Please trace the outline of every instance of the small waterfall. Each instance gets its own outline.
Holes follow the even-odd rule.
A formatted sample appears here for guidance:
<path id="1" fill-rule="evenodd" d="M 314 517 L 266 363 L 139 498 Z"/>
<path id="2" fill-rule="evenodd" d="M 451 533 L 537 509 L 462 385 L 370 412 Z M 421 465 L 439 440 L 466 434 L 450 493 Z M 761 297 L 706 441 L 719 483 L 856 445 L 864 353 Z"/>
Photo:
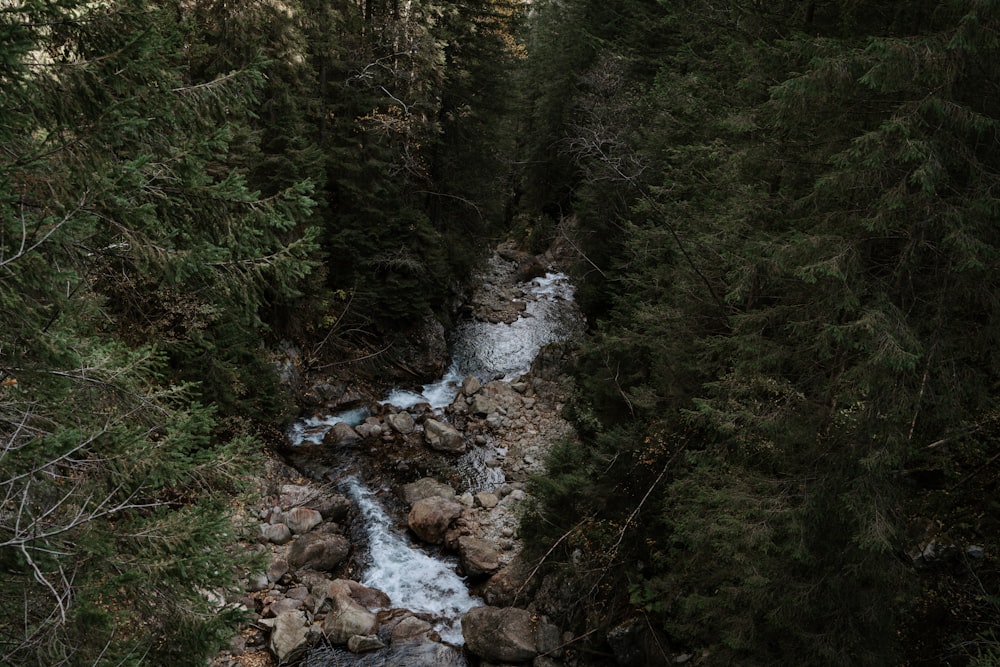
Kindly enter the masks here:
<path id="1" fill-rule="evenodd" d="M 412 646 L 392 647 L 372 654 L 354 655 L 339 647 L 324 647 L 311 650 L 303 663 L 304 667 L 399 667 L 403 665 L 438 665 L 442 667 L 465 667 L 466 662 L 460 647 L 464 642 L 460 625 L 461 618 L 469 609 L 484 604 L 469 594 L 464 580 L 456 574 L 454 560 L 437 554 L 432 555 L 411 544 L 405 532 L 399 531 L 370 489 L 352 475 L 343 479 L 342 488 L 353 501 L 362 515 L 370 549 L 370 563 L 359 582 L 388 594 L 393 606 L 430 614 L 438 619 L 435 629 L 447 644 L 428 643 Z M 473 320 L 460 323 L 451 335 L 452 363 L 443 378 L 418 389 L 394 389 L 383 402 L 405 409 L 425 402 L 438 412 L 453 402 L 463 379 L 472 374 L 484 382 L 500 379 L 510 382 L 528 372 L 539 351 L 547 344 L 573 338 L 583 330 L 582 318 L 572 302 L 574 289 L 566 274 L 550 273 L 521 286 L 527 306 L 519 319 L 509 324 Z M 504 482 L 503 472 L 495 460 L 507 452 L 490 444 L 473 448 L 455 461 L 456 468 L 466 480 L 471 491 L 492 489 Z M 364 409 L 298 421 L 288 432 L 292 444 L 319 443 L 336 422 L 361 423 L 369 413 Z M 347 461 L 342 472 L 358 469 Z"/>
<path id="2" fill-rule="evenodd" d="M 440 381 L 424 385 L 421 391 L 394 389 L 383 402 L 405 409 L 426 401 L 434 409 L 446 407 L 454 400 L 463 377 L 474 375 L 484 382 L 499 378 L 510 381 L 528 372 L 535 357 L 544 345 L 569 339 L 583 328 L 578 311 L 566 305 L 573 300 L 574 288 L 567 275 L 560 273 L 548 273 L 543 277 L 535 278 L 523 287 L 527 303 L 524 313 L 512 323 L 495 323 L 471 320 L 459 324 L 452 335 L 452 363 Z"/>
<path id="3" fill-rule="evenodd" d="M 406 536 L 399 534 L 371 491 L 352 476 L 343 482 L 344 488 L 364 516 L 369 542 L 371 563 L 359 583 L 382 591 L 388 595 L 394 607 L 401 607 L 413 611 L 430 613 L 441 618 L 436 629 L 444 640 L 460 646 L 464 641 L 458 621 L 464 613 L 483 603 L 469 595 L 464 580 L 456 574 L 453 562 L 431 556 L 410 544 Z"/>

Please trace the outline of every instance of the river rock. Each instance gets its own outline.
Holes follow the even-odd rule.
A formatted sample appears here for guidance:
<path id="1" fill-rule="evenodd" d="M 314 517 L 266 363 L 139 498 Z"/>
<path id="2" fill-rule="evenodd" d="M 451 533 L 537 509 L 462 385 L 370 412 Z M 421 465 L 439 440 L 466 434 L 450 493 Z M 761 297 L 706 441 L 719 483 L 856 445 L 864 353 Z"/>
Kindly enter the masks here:
<path id="1" fill-rule="evenodd" d="M 454 454 L 460 454 L 465 452 L 465 445 L 464 440 L 460 432 L 454 427 L 448 424 L 432 419 L 424 419 L 424 433 L 427 444 L 434 450 Z"/>
<path id="2" fill-rule="evenodd" d="M 296 507 L 284 513 L 284 521 L 292 533 L 297 534 L 306 533 L 322 523 L 323 518 L 320 512 L 316 510 L 303 507 Z"/>
<path id="3" fill-rule="evenodd" d="M 269 589 L 270 583 L 266 574 L 258 573 L 250 577 L 248 581 L 247 590 L 251 592 L 255 592 Z"/>
<path id="4" fill-rule="evenodd" d="M 455 498 L 456 493 L 452 487 L 446 484 L 429 477 L 425 477 L 411 483 L 406 484 L 401 487 L 401 494 L 402 498 L 408 505 L 412 505 L 416 502 L 423 499 L 433 497 L 440 497 L 450 499 Z"/>
<path id="5" fill-rule="evenodd" d="M 479 392 L 482 386 L 481 382 L 475 375 L 469 375 L 464 378 L 461 384 L 461 392 L 466 396 L 471 396 Z"/>
<path id="6" fill-rule="evenodd" d="M 405 410 L 394 414 L 390 414 L 385 417 L 386 422 L 393 430 L 402 435 L 407 435 L 413 433 L 416 427 L 415 422 L 411 414 Z"/>
<path id="7" fill-rule="evenodd" d="M 375 615 L 350 597 L 343 595 L 332 597 L 333 607 L 324 620 L 323 630 L 330 642 L 334 644 L 346 644 L 350 638 L 355 635 L 367 636 L 375 634 L 377 627 L 377 620 Z"/>
<path id="8" fill-rule="evenodd" d="M 285 596 L 290 599 L 303 601 L 307 599 L 309 595 L 309 588 L 306 586 L 294 586 L 285 591 Z"/>
<path id="9" fill-rule="evenodd" d="M 370 588 L 352 580 L 338 579 L 329 584 L 327 591 L 329 597 L 334 598 L 345 595 L 369 610 L 389 607 L 391 603 L 390 598 L 383 592 L 376 589 Z"/>
<path id="10" fill-rule="evenodd" d="M 473 608 L 461 620 L 463 635 L 467 648 L 475 654 L 486 660 L 504 662 L 522 662 L 531 660 L 544 651 L 554 647 L 547 647 L 551 636 L 559 637 L 558 629 L 551 630 L 545 617 L 535 615 L 527 610 L 513 607 L 504 608 L 485 606 Z"/>
<path id="11" fill-rule="evenodd" d="M 292 532 L 288 526 L 284 523 L 275 523 L 273 524 L 265 524 L 261 526 L 261 539 L 274 544 L 283 545 L 292 540 Z"/>
<path id="12" fill-rule="evenodd" d="M 324 444 L 331 446 L 347 446 L 355 444 L 360 441 L 361 437 L 353 427 L 344 422 L 338 422 L 331 427 L 330 431 L 326 434 L 323 440 Z"/>
<path id="13" fill-rule="evenodd" d="M 315 531 L 300 536 L 293 542 L 289 552 L 289 561 L 294 568 L 307 568 L 323 571 L 330 571 L 337 567 L 348 555 L 350 551 L 350 543 L 343 535 L 335 534 L 325 531 Z"/>
<path id="14" fill-rule="evenodd" d="M 288 562 L 281 558 L 277 558 L 269 564 L 267 574 L 269 582 L 274 583 L 279 581 L 284 575 L 288 573 L 290 568 Z"/>
<path id="15" fill-rule="evenodd" d="M 282 612 L 272 619 L 262 619 L 260 623 L 271 627 L 271 634 L 269 642 L 269 647 L 278 660 L 279 664 L 283 664 L 292 660 L 302 651 L 308 647 L 309 641 L 308 621 L 305 613 L 299 610 Z"/>
<path id="16" fill-rule="evenodd" d="M 304 507 L 318 511 L 325 520 L 342 521 L 347 517 L 350 507 L 350 501 L 342 494 L 330 491 L 329 489 L 295 484 L 284 484 L 279 487 L 279 503 L 280 509 L 286 512 L 297 507 Z"/>
<path id="17" fill-rule="evenodd" d="M 431 623 L 413 616 L 408 616 L 395 625 L 392 630 L 391 637 L 392 644 L 395 646 L 402 642 L 423 640 L 433 629 Z"/>
<path id="18" fill-rule="evenodd" d="M 344 494 L 324 492 L 308 502 L 305 506 L 309 508 L 318 511 L 324 520 L 336 522 L 342 522 L 348 517 L 352 504 Z"/>
<path id="19" fill-rule="evenodd" d="M 347 649 L 353 653 L 363 653 L 378 650 L 385 648 L 385 644 L 375 635 L 369 635 L 365 636 L 359 635 L 352 635 L 347 642 Z"/>
<path id="20" fill-rule="evenodd" d="M 496 495 L 492 493 L 484 491 L 476 494 L 474 497 L 475 502 L 478 506 L 488 510 L 494 508 L 498 503 L 498 499 Z"/>
<path id="21" fill-rule="evenodd" d="M 359 425 L 355 429 L 356 433 L 363 439 L 379 438 L 382 434 L 382 427 L 380 423 L 367 421 Z"/>
<path id="22" fill-rule="evenodd" d="M 279 499 L 278 503 L 281 509 L 286 511 L 298 506 L 305 506 L 318 496 L 318 492 L 315 488 L 303 485 L 295 484 L 282 484 L 279 488 Z"/>
<path id="23" fill-rule="evenodd" d="M 516 556 L 510 563 L 493 575 L 483 588 L 482 597 L 490 605 L 507 606 L 519 601 L 523 601 L 531 595 L 536 587 L 534 579 L 530 577 L 532 567 L 520 556 Z"/>
<path id="24" fill-rule="evenodd" d="M 488 541 L 472 536 L 463 536 L 458 538 L 459 553 L 463 569 L 468 576 L 473 577 L 491 574 L 499 568 L 499 555 L 497 551 Z"/>
<path id="25" fill-rule="evenodd" d="M 285 597 L 277 600 L 270 605 L 269 613 L 275 616 L 279 616 L 283 613 L 290 611 L 296 611 L 302 609 L 303 605 L 303 601 Z"/>
<path id="26" fill-rule="evenodd" d="M 483 393 L 479 393 L 472 398 L 471 411 L 475 414 L 481 416 L 486 416 L 498 412 L 499 408 L 499 404 L 494 398 Z"/>
<path id="27" fill-rule="evenodd" d="M 439 544 L 443 542 L 445 534 L 452 522 L 462 514 L 462 506 L 455 501 L 439 497 L 432 497 L 419 500 L 415 502 L 408 516 L 408 526 L 423 541 L 434 544 Z"/>

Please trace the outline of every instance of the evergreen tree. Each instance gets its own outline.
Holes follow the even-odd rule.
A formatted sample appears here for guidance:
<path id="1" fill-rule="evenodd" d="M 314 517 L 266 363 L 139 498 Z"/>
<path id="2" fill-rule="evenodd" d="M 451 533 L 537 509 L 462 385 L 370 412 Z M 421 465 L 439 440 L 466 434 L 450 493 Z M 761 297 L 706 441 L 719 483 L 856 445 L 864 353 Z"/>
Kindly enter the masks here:
<path id="1" fill-rule="evenodd" d="M 912 503 L 902 471 L 926 464 L 937 442 L 956 447 L 933 464 L 962 465 L 962 442 L 993 461 L 980 430 L 990 428 L 995 401 L 994 318 L 995 182 L 994 10 L 990 3 L 897 6 L 830 3 L 776 9 L 695 2 L 664 7 L 661 22 L 674 31 L 665 53 L 635 47 L 663 64 L 651 81 L 634 62 L 630 44 L 609 40 L 591 70 L 620 73 L 589 89 L 578 89 L 567 106 L 598 111 L 574 127 L 580 202 L 604 201 L 597 221 L 581 215 L 582 233 L 606 240 L 601 225 L 614 224 L 618 241 L 604 254 L 588 253 L 581 270 L 599 273 L 604 296 L 589 303 L 599 333 L 582 356 L 575 413 L 586 438 L 584 458 L 602 462 L 583 476 L 554 465 L 555 480 L 539 483 L 562 532 L 589 516 L 574 532 L 594 568 L 607 574 L 639 561 L 642 569 L 628 569 L 633 601 L 658 618 L 669 640 L 691 647 L 705 647 L 713 664 L 887 664 L 899 656 L 900 599 L 914 601 L 913 574 L 904 567 L 903 520 Z M 600 490 L 600 496 L 567 513 L 568 489 L 585 481 Z M 982 637 L 970 622 L 938 649 L 955 656 L 968 637 Z M 633 96 L 643 122 L 613 109 L 623 90 Z"/>
<path id="2" fill-rule="evenodd" d="M 239 170 L 236 137 L 247 134 L 239 121 L 254 106 L 260 78 L 250 63 L 204 81 L 189 68 L 184 49 L 197 43 L 185 29 L 181 5 L 134 0 L 105 7 L 76 3 L 20 3 L 0 11 L 0 30 L 4 36 L 0 77 L 0 146 L 0 306 L 4 324 L 0 332 L 0 559 L 4 572 L 0 659 L 5 664 L 200 664 L 232 627 L 232 614 L 219 612 L 200 591 L 227 585 L 237 574 L 230 554 L 226 498 L 236 492 L 239 468 L 256 449 L 238 420 L 228 419 L 225 430 L 216 414 L 252 404 L 272 411 L 275 400 L 261 380 L 273 373 L 259 357 L 260 314 L 269 293 L 290 296 L 311 267 L 309 231 L 294 234 L 296 216 L 309 213 L 308 183 L 289 184 L 266 199 L 251 191 Z"/>

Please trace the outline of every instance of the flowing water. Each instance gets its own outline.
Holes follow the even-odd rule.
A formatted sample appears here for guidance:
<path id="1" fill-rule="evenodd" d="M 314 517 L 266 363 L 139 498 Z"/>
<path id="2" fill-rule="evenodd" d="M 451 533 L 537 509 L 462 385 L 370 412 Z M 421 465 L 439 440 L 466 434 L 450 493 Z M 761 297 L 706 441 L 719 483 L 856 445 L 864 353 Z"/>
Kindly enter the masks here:
<path id="1" fill-rule="evenodd" d="M 462 380 L 472 374 L 484 382 L 499 379 L 513 381 L 530 370 L 531 363 L 544 345 L 573 338 L 582 329 L 582 321 L 573 302 L 573 286 L 564 274 L 550 273 L 522 286 L 527 308 L 514 323 L 493 323 L 471 320 L 459 324 L 451 335 L 452 361 L 444 377 L 419 389 L 393 389 L 383 402 L 405 409 L 424 402 L 439 412 L 454 400 Z M 393 607 L 428 613 L 439 619 L 435 628 L 445 642 L 459 646 L 463 643 L 459 620 L 467 610 L 483 603 L 470 595 L 463 579 L 455 573 L 455 560 L 430 553 L 410 543 L 404 531 L 398 530 L 372 491 L 354 475 L 342 479 L 342 485 L 364 518 L 370 553 L 360 583 L 387 593 Z M 465 665 L 463 655 L 445 644 L 434 647 L 406 647 L 379 652 L 370 656 L 354 656 L 336 648 L 314 649 L 304 663 L 309 667 L 330 667 L 336 665 Z M 500 468 L 489 464 L 492 456 L 501 450 L 475 447 L 456 462 L 473 491 L 496 486 L 504 481 Z M 337 422 L 360 423 L 369 413 L 363 409 L 297 421 L 288 434 L 292 444 L 321 443 L 326 432 Z M 407 651 L 436 651 L 435 655 L 410 656 Z"/>
<path id="2" fill-rule="evenodd" d="M 470 609 L 483 603 L 470 595 L 463 579 L 455 573 L 455 561 L 432 556 L 411 544 L 406 537 L 395 530 L 393 523 L 377 501 L 373 492 L 352 477 L 345 480 L 343 486 L 365 520 L 370 552 L 370 563 L 359 583 L 386 593 L 394 606 L 431 614 L 439 620 L 435 628 L 444 640 L 456 644 L 461 644 L 463 640 L 458 620 Z"/>
<path id="3" fill-rule="evenodd" d="M 527 372 L 541 348 L 550 343 L 566 340 L 576 334 L 581 328 L 581 320 L 573 302 L 574 288 L 566 274 L 548 273 L 545 277 L 535 278 L 524 286 L 526 309 L 518 319 L 510 324 L 469 320 L 459 324 L 451 335 L 452 362 L 441 380 L 423 386 L 421 390 L 407 389 L 394 389 L 383 401 L 404 409 L 423 402 L 429 403 L 433 408 L 444 408 L 455 399 L 461 380 L 472 374 L 484 382 L 499 378 L 511 381 Z"/>

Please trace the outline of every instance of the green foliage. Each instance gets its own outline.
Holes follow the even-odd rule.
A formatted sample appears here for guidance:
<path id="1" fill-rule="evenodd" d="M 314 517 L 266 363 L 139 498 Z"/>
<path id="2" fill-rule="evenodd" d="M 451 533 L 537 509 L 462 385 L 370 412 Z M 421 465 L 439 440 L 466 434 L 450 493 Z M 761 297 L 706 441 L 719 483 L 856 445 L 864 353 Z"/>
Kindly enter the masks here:
<path id="1" fill-rule="evenodd" d="M 241 434 L 234 415 L 252 410 L 259 418 L 281 411 L 272 370 L 261 357 L 262 313 L 278 300 L 293 299 L 314 265 L 315 232 L 295 221 L 313 208 L 309 181 L 285 184 L 266 197 L 251 189 L 238 163 L 255 149 L 245 141 L 262 80 L 253 57 L 207 79 L 199 79 L 183 49 L 203 46 L 178 18 L 178 5 L 135 0 L 106 7 L 74 3 L 19 3 L 0 12 L 2 67 L 0 71 L 0 146 L 0 309 L 0 562 L 3 568 L 0 661 L 5 664 L 200 664 L 231 632 L 236 618 L 213 608 L 201 592 L 230 586 L 237 575 L 227 510 L 243 468 L 255 460 L 256 441 Z"/>
<path id="2" fill-rule="evenodd" d="M 397 331 L 401 323 L 442 311 L 453 298 L 457 283 L 468 274 L 491 238 L 496 237 L 504 222 L 504 201 L 507 186 L 502 94 L 513 53 L 510 31 L 521 9 L 511 3 L 490 1 L 470 3 L 415 3 L 404 6 L 340 4 L 328 22 L 308 26 L 307 33 L 312 65 L 319 81 L 323 125 L 319 139 L 326 158 L 326 212 L 321 243 L 329 260 L 329 287 L 351 291 L 356 297 L 352 315 L 361 325 Z"/>
<path id="3" fill-rule="evenodd" d="M 620 540 L 624 573 L 636 604 L 657 620 L 668 638 L 691 649 L 705 647 L 713 664 L 887 664 L 908 649 L 892 640 L 902 625 L 899 600 L 914 600 L 902 563 L 904 517 L 915 509 L 915 494 L 901 483 L 901 471 L 925 457 L 925 448 L 987 420 L 997 402 L 995 263 L 1000 242 L 995 229 L 997 88 L 995 24 L 994 3 L 920 3 L 906 7 L 837 3 L 768 9 L 698 2 L 608 9 L 665 28 L 667 37 L 654 47 L 636 33 L 608 28 L 585 0 L 545 9 L 567 16 L 566 34 L 598 36 L 586 68 L 564 78 L 562 108 L 578 114 L 558 121 L 564 157 L 577 168 L 573 185 L 586 281 L 582 298 L 597 331 L 580 356 L 578 377 L 585 455 L 600 461 L 635 460 L 635 432 L 684 433 L 692 456 L 642 503 L 650 486 L 632 483 L 630 465 L 588 466 L 539 486 L 542 514 L 567 507 L 568 486 L 598 490 L 575 517 L 619 523 L 637 508 L 635 533 Z M 961 630 L 971 642 L 984 627 L 968 623 Z"/>

